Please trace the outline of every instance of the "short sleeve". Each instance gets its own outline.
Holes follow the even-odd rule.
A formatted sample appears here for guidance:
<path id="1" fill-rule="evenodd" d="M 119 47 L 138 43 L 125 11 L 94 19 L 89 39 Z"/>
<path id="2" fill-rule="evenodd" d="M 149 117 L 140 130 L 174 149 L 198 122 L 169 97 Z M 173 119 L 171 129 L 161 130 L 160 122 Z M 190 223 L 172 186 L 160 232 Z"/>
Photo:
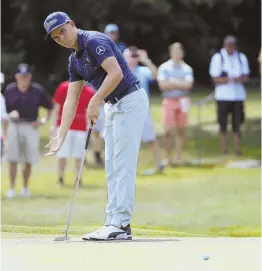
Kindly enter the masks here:
<path id="1" fill-rule="evenodd" d="M 103 37 L 93 37 L 89 40 L 88 45 L 88 49 L 91 51 L 92 55 L 96 60 L 99 65 L 107 58 L 115 55 L 110 44 L 109 40 Z"/>
<path id="2" fill-rule="evenodd" d="M 157 79 L 159 81 L 163 81 L 168 79 L 168 72 L 166 68 L 164 67 L 166 66 L 161 65 L 158 70 L 158 74 Z"/>
<path id="3" fill-rule="evenodd" d="M 249 65 L 247 57 L 243 54 L 240 54 L 240 56 L 242 67 L 242 73 L 245 75 L 249 75 L 250 73 Z"/>
<path id="4" fill-rule="evenodd" d="M 72 55 L 69 58 L 68 68 L 69 80 L 70 82 L 74 82 L 84 80 L 84 78 L 78 74 L 77 74 L 75 70 L 74 63 Z"/>
<path id="5" fill-rule="evenodd" d="M 214 55 L 211 60 L 209 69 L 209 73 L 211 77 L 219 77 L 222 71 L 222 66 L 220 53 L 219 55 L 218 53 Z"/>
<path id="6" fill-rule="evenodd" d="M 3 95 L 1 93 L 1 118 L 2 120 L 6 120 L 8 118 L 8 114 L 7 113 L 5 99 Z"/>
<path id="7" fill-rule="evenodd" d="M 194 80 L 193 70 L 192 68 L 188 66 L 185 71 L 185 75 L 184 77 L 185 81 L 189 82 L 193 82 Z"/>
<path id="8" fill-rule="evenodd" d="M 53 104 L 51 96 L 42 88 L 40 90 L 40 101 L 39 105 L 45 108 L 50 110 L 51 109 L 53 108 Z"/>
<path id="9" fill-rule="evenodd" d="M 69 85 L 70 84 L 61 83 L 57 88 L 55 94 L 53 98 L 53 101 L 58 104 L 61 105 L 63 104 L 66 98 L 67 91 L 66 91 Z"/>

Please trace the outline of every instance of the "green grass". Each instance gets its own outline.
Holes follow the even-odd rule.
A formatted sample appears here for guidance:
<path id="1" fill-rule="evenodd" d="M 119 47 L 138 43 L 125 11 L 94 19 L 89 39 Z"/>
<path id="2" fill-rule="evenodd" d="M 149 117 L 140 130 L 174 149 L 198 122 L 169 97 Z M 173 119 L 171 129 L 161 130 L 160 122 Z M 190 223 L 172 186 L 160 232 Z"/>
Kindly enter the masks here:
<path id="1" fill-rule="evenodd" d="M 211 169 L 193 167 L 169 168 L 162 174 L 147 177 L 138 175 L 137 182 L 135 210 L 132 225 L 136 236 L 208 236 L 261 236 L 260 219 L 260 193 L 261 189 L 260 178 L 260 169 L 225 169 L 224 164 L 237 158 L 231 155 Z M 41 163 L 35 167 L 31 182 L 31 190 L 34 196 L 30 199 L 16 198 L 8 200 L 4 197 L 8 187 L 7 165 L 5 162 L 2 168 L 2 231 L 6 233 L 40 234 L 58 234 L 64 228 L 73 191 L 74 172 L 72 162 L 68 166 L 66 177 L 67 186 L 62 189 L 56 189 L 56 157 L 41 157 Z M 92 155 L 89 151 L 88 158 L 91 165 L 89 169 L 84 169 L 83 180 L 85 186 L 78 192 L 70 230 L 70 234 L 82 234 L 102 224 L 104 220 L 104 209 L 107 199 L 105 174 L 103 170 L 92 168 Z M 248 121 L 243 128 L 242 138 L 244 146 L 244 155 L 241 159 L 253 158 L 260 159 L 260 93 L 254 91 L 250 94 L 246 107 Z M 202 130 L 200 144 L 203 157 L 222 161 L 219 152 L 218 139 L 215 133 Z M 196 110 L 193 106 L 190 117 L 190 126 L 188 130 L 188 140 L 184 154 L 185 159 L 196 159 L 194 133 L 196 129 L 195 124 L 197 119 Z M 161 99 L 154 97 L 151 102 L 152 111 L 157 130 L 160 135 L 159 139 L 162 147 L 162 140 L 161 136 L 162 128 L 160 104 Z M 149 166 L 153 166 L 153 159 L 149 150 L 143 144 L 139 160 L 139 172 Z M 211 104 L 204 107 L 202 113 L 204 125 L 215 125 L 215 106 Z M 48 140 L 48 127 L 41 127 L 42 147 Z M 22 182 L 21 173 L 17 180 L 17 191 L 21 190 Z M 193 99 L 198 99 L 201 94 L 193 95 Z"/>

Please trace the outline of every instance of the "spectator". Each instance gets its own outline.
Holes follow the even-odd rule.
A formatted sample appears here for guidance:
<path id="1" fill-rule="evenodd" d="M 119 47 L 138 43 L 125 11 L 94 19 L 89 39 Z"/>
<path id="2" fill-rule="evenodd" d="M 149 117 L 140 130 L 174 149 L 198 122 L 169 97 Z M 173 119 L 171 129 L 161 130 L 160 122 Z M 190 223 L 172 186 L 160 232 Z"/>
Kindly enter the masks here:
<path id="1" fill-rule="evenodd" d="M 237 39 L 233 36 L 229 35 L 224 38 L 224 47 L 212 57 L 209 72 L 215 84 L 215 98 L 217 102 L 217 117 L 220 128 L 220 142 L 223 154 L 228 154 L 227 137 L 227 129 L 228 117 L 231 113 L 232 119 L 232 126 L 235 150 L 236 155 L 241 155 L 240 136 L 240 127 L 244 120 L 244 102 L 246 98 L 246 92 L 244 84 L 248 81 L 248 77 L 250 72 L 247 57 L 242 53 L 237 50 Z"/>
<path id="2" fill-rule="evenodd" d="M 185 137 L 185 127 L 188 122 L 188 114 L 190 107 L 190 91 L 192 88 L 194 79 L 192 68 L 183 61 L 184 55 L 184 50 L 181 43 L 176 42 L 176 43 L 170 45 L 169 48 L 170 59 L 159 67 L 158 78 L 159 87 L 163 93 L 163 117 L 165 137 L 165 148 L 169 165 L 175 165 L 180 162 L 182 150 L 184 145 Z M 171 158 L 172 150 L 172 131 L 175 127 L 177 131 L 176 140 L 176 151 L 174 159 Z"/>
<path id="3" fill-rule="evenodd" d="M 120 42 L 119 39 L 120 35 L 119 34 L 119 27 L 115 24 L 108 24 L 105 28 L 104 33 L 110 37 L 116 44 L 120 51 L 123 53 L 124 51 L 127 47 L 125 43 L 124 42 Z"/>
<path id="4" fill-rule="evenodd" d="M 4 144 L 6 137 L 6 130 L 8 117 L 6 109 L 5 99 L 1 92 L 1 126 L 0 131 L 1 135 L 1 147 L 0 145 L 1 151 L 1 159 L 3 155 L 4 146 Z M 4 74 L 0 72 L 0 83 L 2 89 L 2 85 L 4 82 Z"/>
<path id="5" fill-rule="evenodd" d="M 64 185 L 64 175 L 66 167 L 67 158 L 71 156 L 75 159 L 76 179 L 77 179 L 77 175 L 80 170 L 82 156 L 85 147 L 87 126 L 86 109 L 88 105 L 90 100 L 94 94 L 94 90 L 90 86 L 84 85 L 80 95 L 76 111 L 76 114 L 68 132 L 63 145 L 57 154 L 58 162 L 58 186 L 60 187 Z M 60 84 L 56 90 L 53 100 L 54 104 L 54 109 L 52 114 L 52 118 L 51 133 L 54 137 L 61 123 L 61 118 L 64 104 L 66 99 L 69 83 L 69 81 L 65 81 Z M 82 183 L 80 180 L 80 186 Z"/>
<path id="6" fill-rule="evenodd" d="M 50 116 L 53 106 L 51 98 L 41 85 L 38 84 L 31 81 L 32 77 L 31 68 L 26 64 L 20 64 L 17 68 L 15 75 L 16 82 L 11 83 L 6 86 L 4 94 L 5 95 L 7 111 L 9 114 L 9 122 L 7 134 L 7 153 L 6 157 L 9 163 L 9 167 L 10 189 L 7 194 L 8 199 L 14 197 L 16 193 L 15 188 L 15 184 L 17 172 L 17 165 L 20 161 L 20 155 L 23 155 L 24 168 L 23 169 L 23 177 L 24 181 L 23 185 L 22 196 L 29 197 L 30 193 L 28 189 L 29 180 L 31 173 L 32 165 L 37 164 L 39 152 L 39 136 L 38 127 L 46 123 Z M 48 110 L 48 115 L 44 118 L 38 119 L 38 112 L 40 105 Z"/>
<path id="7" fill-rule="evenodd" d="M 145 89 L 147 93 L 149 98 L 150 92 L 150 84 L 153 80 L 157 79 L 157 68 L 148 57 L 147 51 L 139 49 L 134 46 L 132 46 L 124 51 L 124 56 L 131 70 L 137 77 L 140 83 L 141 87 Z M 142 141 L 149 144 L 151 148 L 154 155 L 157 171 L 163 171 L 164 167 L 161 161 L 159 147 L 154 129 L 153 123 L 150 111 L 149 112 L 146 121 L 144 125 L 142 136 Z M 139 65 L 139 62 L 144 65 L 144 66 Z"/>

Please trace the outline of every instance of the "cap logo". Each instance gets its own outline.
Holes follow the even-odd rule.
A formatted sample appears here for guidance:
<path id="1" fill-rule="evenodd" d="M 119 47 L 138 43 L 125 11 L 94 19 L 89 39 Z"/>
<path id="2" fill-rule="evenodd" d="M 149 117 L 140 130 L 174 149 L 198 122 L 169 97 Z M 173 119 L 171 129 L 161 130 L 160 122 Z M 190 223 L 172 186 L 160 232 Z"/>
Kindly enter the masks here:
<path id="1" fill-rule="evenodd" d="M 99 55 L 103 55 L 105 52 L 105 47 L 103 46 L 98 46 L 96 49 L 96 53 Z"/>
<path id="2" fill-rule="evenodd" d="M 45 23 L 45 28 L 48 29 L 57 22 L 57 20 L 55 17 L 54 19 L 50 21 Z"/>
<path id="3" fill-rule="evenodd" d="M 20 68 L 20 72 L 24 73 L 27 72 L 27 67 L 25 66 L 21 66 Z"/>

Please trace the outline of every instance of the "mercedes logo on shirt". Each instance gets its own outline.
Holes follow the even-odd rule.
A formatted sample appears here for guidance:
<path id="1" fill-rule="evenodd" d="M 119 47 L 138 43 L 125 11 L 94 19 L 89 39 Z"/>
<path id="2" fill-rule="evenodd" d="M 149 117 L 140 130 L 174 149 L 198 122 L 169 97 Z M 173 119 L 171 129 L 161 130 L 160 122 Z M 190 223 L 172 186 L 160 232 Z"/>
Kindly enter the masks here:
<path id="1" fill-rule="evenodd" d="M 105 47 L 103 46 L 98 46 L 96 49 L 96 53 L 99 55 L 103 55 L 105 52 Z"/>

